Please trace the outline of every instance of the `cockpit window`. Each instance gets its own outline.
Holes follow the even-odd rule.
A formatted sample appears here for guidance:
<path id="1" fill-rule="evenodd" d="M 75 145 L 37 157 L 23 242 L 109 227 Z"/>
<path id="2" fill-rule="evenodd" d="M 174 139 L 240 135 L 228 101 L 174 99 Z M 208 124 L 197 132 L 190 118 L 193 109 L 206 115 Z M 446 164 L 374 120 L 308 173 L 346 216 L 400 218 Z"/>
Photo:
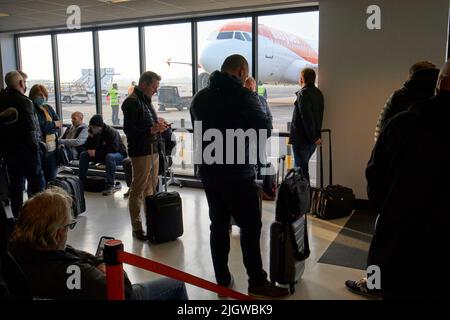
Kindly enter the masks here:
<path id="1" fill-rule="evenodd" d="M 213 31 L 208 37 L 207 40 L 215 40 L 218 34 L 218 33 L 217 31 Z"/>
<path id="2" fill-rule="evenodd" d="M 251 42 L 252 41 L 252 37 L 251 34 L 244 32 L 243 34 L 246 40 Z"/>
<path id="3" fill-rule="evenodd" d="M 233 37 L 233 32 L 220 32 L 217 37 L 218 40 L 227 39 L 232 39 Z"/>
<path id="4" fill-rule="evenodd" d="M 236 39 L 240 40 L 245 41 L 245 40 L 241 32 L 235 32 L 234 37 Z"/>

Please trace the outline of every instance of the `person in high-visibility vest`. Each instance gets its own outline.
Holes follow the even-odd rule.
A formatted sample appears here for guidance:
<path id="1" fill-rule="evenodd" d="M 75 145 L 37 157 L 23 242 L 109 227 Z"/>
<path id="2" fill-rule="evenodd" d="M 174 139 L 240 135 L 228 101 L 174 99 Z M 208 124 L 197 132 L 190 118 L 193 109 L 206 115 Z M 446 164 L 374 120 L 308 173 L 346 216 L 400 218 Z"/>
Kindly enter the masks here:
<path id="1" fill-rule="evenodd" d="M 118 125 L 120 124 L 120 120 L 118 115 L 119 111 L 119 96 L 118 87 L 117 83 L 114 83 L 112 87 L 108 92 L 107 97 L 109 97 L 109 100 L 112 111 L 112 124 L 114 125 Z"/>
<path id="2" fill-rule="evenodd" d="M 259 81 L 258 84 L 257 92 L 258 94 L 259 95 L 263 97 L 267 100 L 267 91 L 265 87 L 263 85 L 262 81 Z"/>

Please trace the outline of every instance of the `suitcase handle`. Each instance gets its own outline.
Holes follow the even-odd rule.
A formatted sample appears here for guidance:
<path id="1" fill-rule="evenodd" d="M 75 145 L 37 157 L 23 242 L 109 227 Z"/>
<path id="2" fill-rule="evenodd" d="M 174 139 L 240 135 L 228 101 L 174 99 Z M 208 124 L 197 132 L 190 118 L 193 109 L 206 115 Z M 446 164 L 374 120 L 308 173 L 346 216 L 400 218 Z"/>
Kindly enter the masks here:
<path id="1" fill-rule="evenodd" d="M 329 139 L 329 185 L 332 185 L 332 147 L 331 130 L 329 129 L 322 129 L 321 132 L 324 133 L 328 133 Z M 320 185 L 322 189 L 324 187 L 323 170 L 323 151 L 322 144 L 320 144 L 319 148 L 320 168 Z"/>

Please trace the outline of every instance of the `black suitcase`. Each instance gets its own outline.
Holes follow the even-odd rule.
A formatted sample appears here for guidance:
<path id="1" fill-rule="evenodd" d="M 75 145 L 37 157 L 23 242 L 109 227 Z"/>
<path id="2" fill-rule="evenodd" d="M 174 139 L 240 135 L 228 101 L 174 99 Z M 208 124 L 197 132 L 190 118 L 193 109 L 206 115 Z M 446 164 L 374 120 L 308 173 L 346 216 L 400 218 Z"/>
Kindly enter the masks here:
<path id="1" fill-rule="evenodd" d="M 48 186 L 55 186 L 60 188 L 64 190 L 71 196 L 72 200 L 72 212 L 74 217 L 76 217 L 80 214 L 86 211 L 86 207 L 84 193 L 81 183 L 78 177 L 63 177 L 59 176 L 53 181 L 49 182 Z"/>
<path id="2" fill-rule="evenodd" d="M 320 188 L 315 188 L 312 193 L 311 202 L 311 206 L 310 213 L 320 218 L 325 220 L 344 217 L 350 215 L 353 209 L 355 197 L 352 189 L 339 185 L 332 185 L 332 159 L 331 136 L 331 130 L 327 129 L 321 131 L 328 133 L 329 137 L 329 185 L 324 189 L 323 172 L 323 157 L 322 144 L 319 148 L 320 166 Z"/>
<path id="3" fill-rule="evenodd" d="M 150 242 L 157 244 L 175 240 L 183 234 L 182 200 L 178 192 L 167 192 L 167 178 L 164 173 L 164 183 L 165 191 L 159 192 L 145 198 L 146 210 L 146 215 L 147 235 Z M 164 143 L 159 143 L 163 153 L 164 151 Z M 166 164 L 164 160 L 163 166 L 166 168 Z"/>
<path id="4" fill-rule="evenodd" d="M 309 256 L 310 252 L 307 231 L 307 219 L 305 214 L 292 223 L 282 223 L 276 221 L 272 223 L 270 231 L 270 279 L 273 284 L 278 283 L 284 285 L 289 285 L 291 294 L 295 292 L 295 286 L 303 274 L 305 267 L 305 261 Z"/>

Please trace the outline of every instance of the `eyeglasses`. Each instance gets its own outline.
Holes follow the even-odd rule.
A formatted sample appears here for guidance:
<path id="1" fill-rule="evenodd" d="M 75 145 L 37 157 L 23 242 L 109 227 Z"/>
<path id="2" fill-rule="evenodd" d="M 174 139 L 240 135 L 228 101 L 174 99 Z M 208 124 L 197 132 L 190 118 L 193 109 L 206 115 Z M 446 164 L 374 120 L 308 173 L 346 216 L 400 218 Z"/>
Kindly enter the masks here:
<path id="1" fill-rule="evenodd" d="M 72 220 L 70 223 L 63 226 L 64 228 L 68 228 L 67 227 L 71 230 L 73 230 L 75 227 L 77 223 L 77 221 L 76 220 Z"/>

